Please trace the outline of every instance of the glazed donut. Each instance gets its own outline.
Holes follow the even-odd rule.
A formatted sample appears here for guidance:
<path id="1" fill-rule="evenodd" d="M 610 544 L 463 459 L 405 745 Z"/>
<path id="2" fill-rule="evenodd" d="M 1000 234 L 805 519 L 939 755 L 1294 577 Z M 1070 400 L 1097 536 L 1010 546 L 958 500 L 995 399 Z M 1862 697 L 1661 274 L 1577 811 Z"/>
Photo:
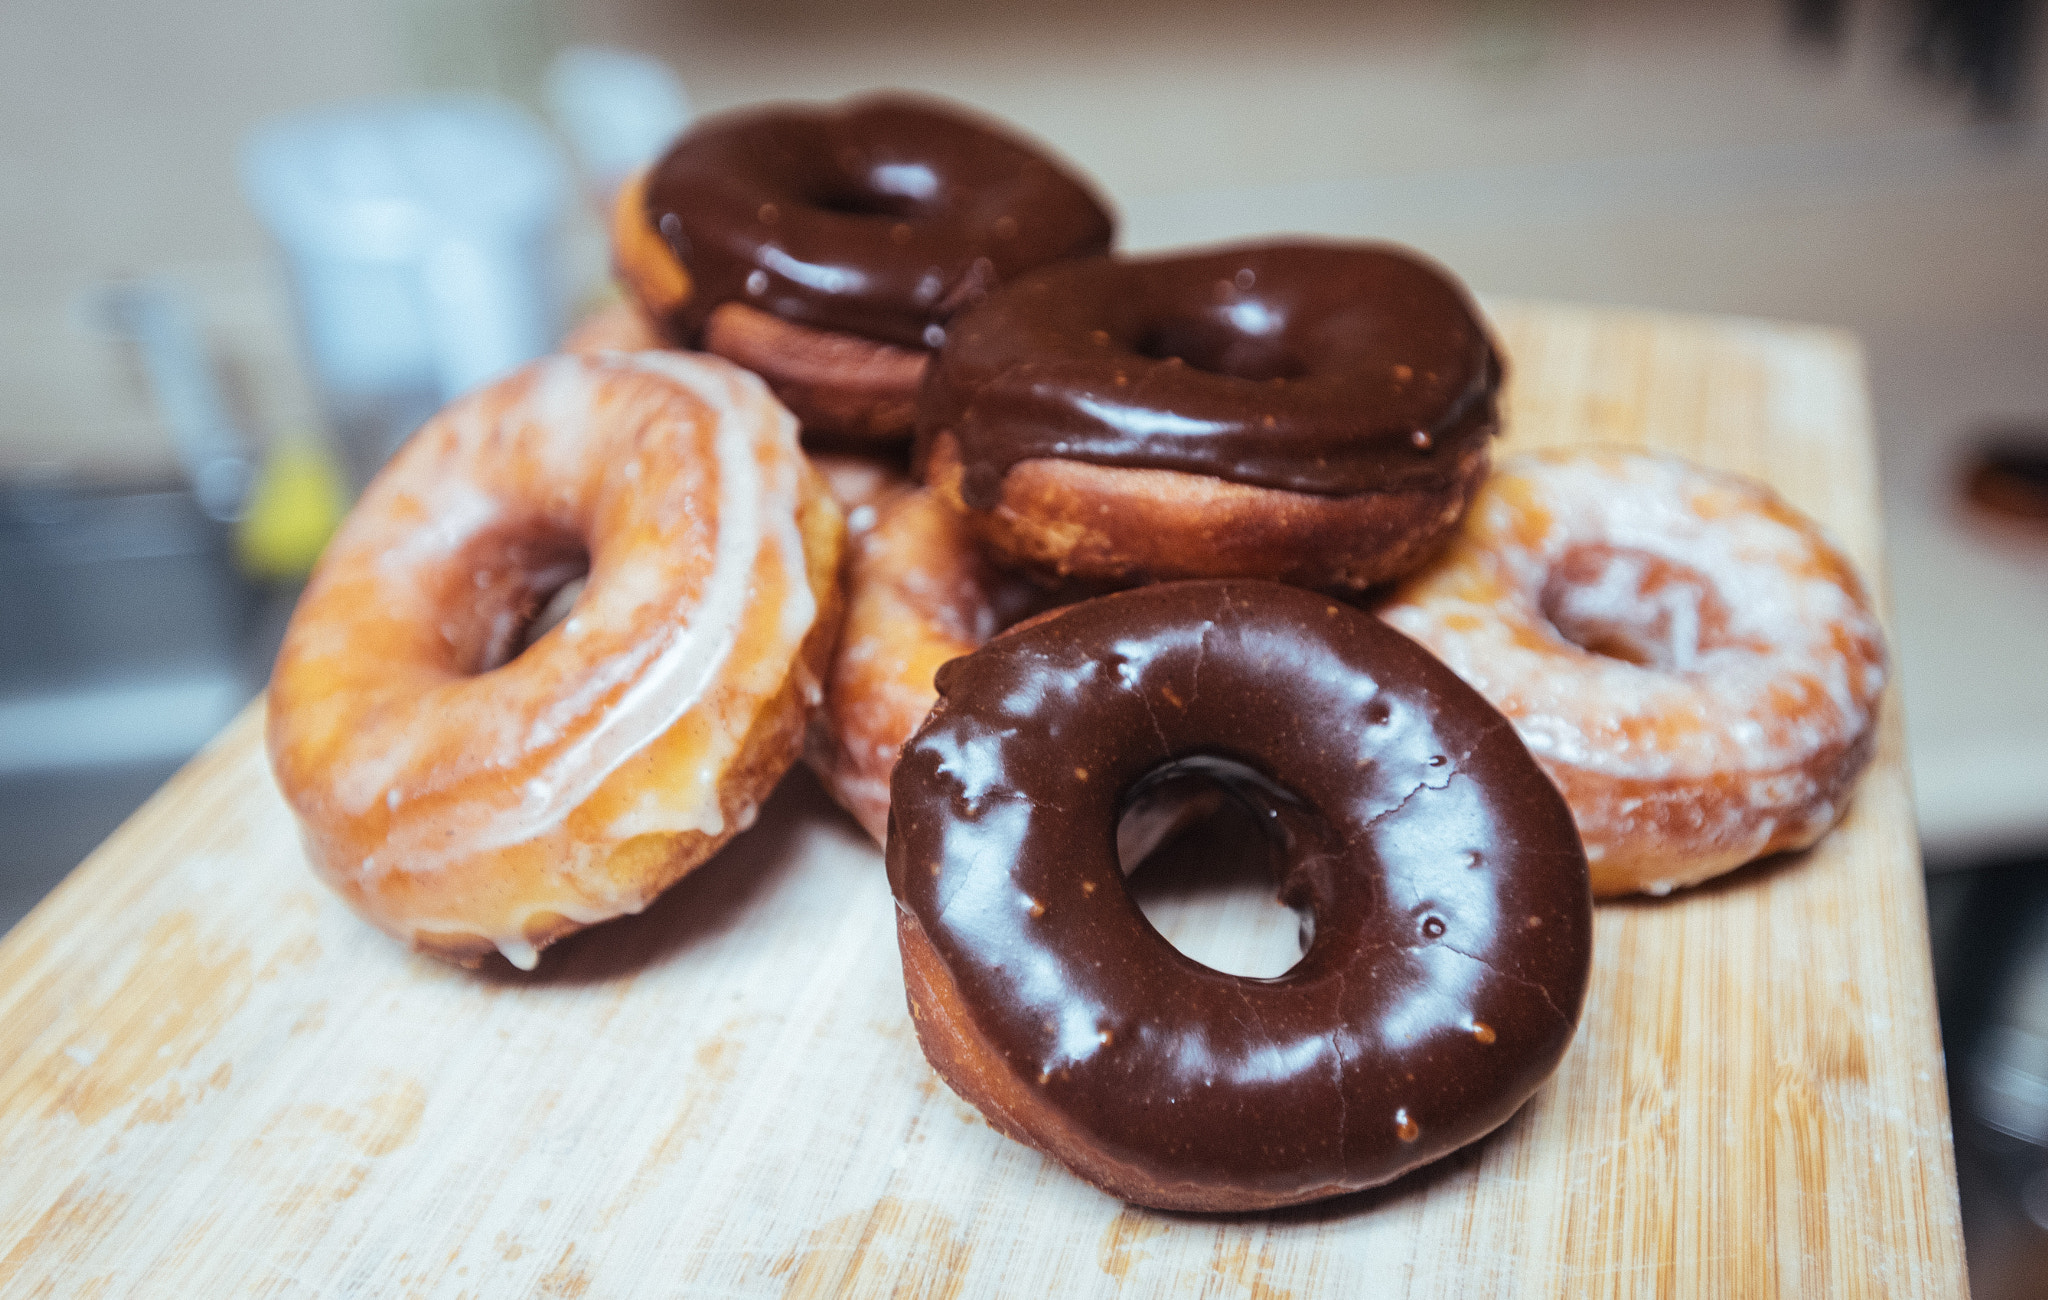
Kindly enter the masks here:
<path id="1" fill-rule="evenodd" d="M 899 492 L 849 516 L 849 530 L 856 533 L 847 565 L 846 619 L 827 675 L 823 703 L 812 720 L 805 759 L 834 799 L 882 846 L 886 843 L 890 777 L 902 748 L 937 701 L 936 673 L 946 662 L 978 648 L 1004 629 L 1092 593 L 1070 588 L 1048 591 L 994 567 L 975 549 L 960 517 L 922 488 Z M 1220 801 L 1208 784 L 1161 782 L 1126 813 L 1118 828 L 1119 859 L 1132 871 L 1165 839 L 1216 811 Z"/>
<path id="2" fill-rule="evenodd" d="M 943 663 L 973 651 L 1027 610 L 1035 594 L 1029 584 L 1003 575 L 978 554 L 957 515 L 943 508 L 926 489 L 901 492 L 874 509 L 874 522 L 849 548 L 845 623 L 825 681 L 823 702 L 812 722 L 806 757 L 828 791 L 880 844 L 885 843 L 890 779 L 901 746 L 923 721 L 937 697 L 934 676 Z"/>
<path id="3" fill-rule="evenodd" d="M 1553 1070 L 1571 1039 L 1590 971 L 1592 920 L 1585 861 L 1565 803 L 1497 712 L 1429 655 L 1367 614 L 1303 590 L 1265 582 L 1209 581 L 1150 586 L 1077 604 L 999 638 L 939 673 L 940 701 L 895 768 L 887 856 L 910 1006 L 924 1051 L 938 1072 L 996 1125 L 1114 1195 L 1160 1209 L 1236 1212 L 1301 1202 L 1383 1183 L 1502 1124 Z M 1192 769 L 1218 778 L 1273 826 L 1281 899 L 1310 914 L 1312 935 L 1298 964 L 1277 979 L 1227 976 L 1184 957 L 1152 929 L 1125 889 L 1110 833 L 1123 806 L 1150 783 Z"/>
<path id="4" fill-rule="evenodd" d="M 1871 756 L 1887 661 L 1880 628 L 1853 570 L 1813 524 L 1760 484 L 1646 453 L 1601 450 L 1525 455 L 1496 470 L 1449 551 L 1396 590 L 1380 615 L 1434 652 L 1505 714 L 1565 795 L 1584 839 L 1596 894 L 1668 893 L 1767 854 L 1810 846 L 1841 817 L 1856 778 Z"/>
<path id="5" fill-rule="evenodd" d="M 494 949 L 529 970 L 546 944 L 588 924 L 638 910 L 751 822 L 760 801 L 797 755 L 837 627 L 841 517 L 796 447 L 795 424 L 756 378 L 719 359 L 670 352 L 546 358 L 454 404 L 423 427 L 373 482 L 327 550 L 293 614 L 268 692 L 268 747 L 278 784 L 300 821 L 312 866 L 364 917 L 429 954 L 472 965 Z M 587 567 L 588 582 L 567 618 L 525 645 L 534 612 Z"/>
<path id="6" fill-rule="evenodd" d="M 813 449 L 808 453 L 812 466 L 825 480 L 828 490 L 845 514 L 850 535 L 862 534 L 874 527 L 882 504 L 912 486 L 905 464 L 897 458 Z"/>
<path id="7" fill-rule="evenodd" d="M 954 322 L 920 399 L 919 454 L 927 482 L 972 519 L 977 536 L 1003 563 L 1046 575 L 1123 582 L 1209 576 L 1259 576 L 1312 587 L 1359 589 L 1419 566 L 1447 538 L 1485 474 L 1502 367 L 1480 318 L 1457 284 L 1439 269 L 1391 246 L 1283 242 L 1142 259 L 1097 258 L 1047 267 L 1011 284 Z"/>
<path id="8" fill-rule="evenodd" d="M 613 221 L 618 272 L 655 323 L 677 344 L 703 346 L 760 373 L 813 434 L 865 440 L 908 438 L 927 352 L 943 339 L 949 318 L 997 285 L 1045 262 L 1105 251 L 1112 238 L 1113 220 L 1086 185 L 1038 149 L 995 125 L 939 102 L 901 95 L 873 95 L 832 107 L 778 106 L 711 117 L 691 128 L 647 174 L 622 189 Z"/>

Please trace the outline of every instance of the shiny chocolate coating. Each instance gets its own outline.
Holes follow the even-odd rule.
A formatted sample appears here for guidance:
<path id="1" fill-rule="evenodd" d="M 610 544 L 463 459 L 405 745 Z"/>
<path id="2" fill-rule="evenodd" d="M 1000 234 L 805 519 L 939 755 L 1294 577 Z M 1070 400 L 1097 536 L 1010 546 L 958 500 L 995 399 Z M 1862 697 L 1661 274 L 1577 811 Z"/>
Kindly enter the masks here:
<path id="1" fill-rule="evenodd" d="M 688 270 L 695 287 L 663 328 L 677 342 L 693 344 L 714 307 L 736 300 L 801 324 L 917 349 L 937 346 L 949 318 L 1005 280 L 1055 259 L 1101 253 L 1112 242 L 1113 218 L 1081 180 L 1033 146 L 980 119 L 933 100 L 885 93 L 830 107 L 791 105 L 738 111 L 706 119 L 686 132 L 653 168 L 646 189 L 647 218 Z"/>
<path id="2" fill-rule="evenodd" d="M 1110 466 L 1179 470 L 1256 486 L 1332 495 L 1448 486 L 1465 449 L 1496 433 L 1501 363 L 1475 307 L 1448 273 L 1392 245 L 1289 241 L 1145 258 L 1096 258 L 1049 266 L 1020 279 L 956 319 L 926 376 L 918 424 L 921 446 L 945 430 L 957 436 L 966 470 L 963 495 L 973 509 L 993 508 L 1008 468 L 1028 458 L 1057 457 Z"/>
<path id="3" fill-rule="evenodd" d="M 940 700 L 894 770 L 887 862 L 899 908 L 942 960 L 978 1033 L 1012 1076 L 1111 1164 L 1142 1171 L 1150 1182 L 1204 1190 L 1162 1197 L 1097 1178 L 1113 1193 L 1174 1209 L 1290 1204 L 1380 1184 L 1494 1130 L 1552 1073 L 1572 1037 L 1589 977 L 1592 921 L 1587 864 L 1567 806 L 1498 712 L 1426 652 L 1370 615 L 1298 588 L 1236 580 L 1161 584 L 1088 601 L 997 639 L 939 671 Z M 1208 770 L 1272 828 L 1281 899 L 1306 914 L 1312 936 L 1299 963 L 1277 979 L 1226 976 L 1179 953 L 1151 927 L 1125 887 L 1115 848 L 1115 826 L 1133 796 L 1166 777 Z"/>

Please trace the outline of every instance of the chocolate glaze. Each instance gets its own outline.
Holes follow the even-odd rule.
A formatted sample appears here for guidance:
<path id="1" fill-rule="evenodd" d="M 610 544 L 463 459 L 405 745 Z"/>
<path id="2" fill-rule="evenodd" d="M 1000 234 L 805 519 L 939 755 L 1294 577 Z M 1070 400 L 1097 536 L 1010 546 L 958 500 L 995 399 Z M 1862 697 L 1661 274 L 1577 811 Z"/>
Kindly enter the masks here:
<path id="1" fill-rule="evenodd" d="M 1198 254 L 1128 259 L 1098 258 L 1046 267 L 1007 286 L 956 320 L 926 377 L 920 409 L 920 445 L 946 430 L 957 436 L 967 471 L 962 493 L 976 510 L 994 507 L 1007 469 L 1026 458 L 1060 457 L 1103 465 L 1180 470 L 1257 486 L 1333 495 L 1448 485 L 1463 449 L 1496 433 L 1501 364 L 1476 310 L 1455 280 L 1431 264 L 1389 245 L 1294 242 L 1247 245 Z"/>
<path id="2" fill-rule="evenodd" d="M 1037 149 L 993 125 L 941 103 L 902 95 L 874 95 L 829 108 L 792 105 L 739 111 L 706 119 L 684 134 L 650 173 L 646 215 L 692 275 L 693 291 L 663 327 L 677 342 L 693 343 L 712 308 L 738 300 L 799 323 L 919 349 L 934 347 L 954 313 L 1021 272 L 1056 259 L 1103 252 L 1113 236 L 1113 219 L 1083 182 Z"/>
<path id="3" fill-rule="evenodd" d="M 1587 865 L 1568 808 L 1499 713 L 1435 659 L 1369 615 L 1305 591 L 1260 581 L 1162 584 L 1089 601 L 997 639 L 939 671 L 940 700 L 894 770 L 887 859 L 895 897 L 949 970 L 981 1035 L 1085 1144 L 1160 1181 L 1227 1190 L 1243 1204 L 1289 1204 L 1379 1184 L 1479 1137 L 1506 1120 L 1552 1071 L 1571 1039 L 1590 972 L 1591 912 Z M 1120 810 L 1151 782 L 1205 763 L 1270 821 L 1282 900 L 1312 917 L 1312 936 L 1299 965 L 1273 980 L 1225 975 L 1184 957 L 1153 930 L 1125 888 L 1114 844 Z"/>

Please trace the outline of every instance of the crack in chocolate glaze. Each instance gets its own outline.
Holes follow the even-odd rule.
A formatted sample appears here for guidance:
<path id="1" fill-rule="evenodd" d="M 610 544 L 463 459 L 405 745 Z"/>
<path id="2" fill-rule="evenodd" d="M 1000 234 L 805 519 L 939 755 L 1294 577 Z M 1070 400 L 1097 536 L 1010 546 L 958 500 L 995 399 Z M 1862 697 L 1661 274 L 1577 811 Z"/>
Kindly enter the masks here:
<path id="1" fill-rule="evenodd" d="M 1145 708 L 1148 721 L 1159 741 L 1162 760 L 1171 754 L 1171 746 L 1159 721 L 1157 713 L 1148 694 L 1141 690 L 1134 692 Z"/>
<path id="2" fill-rule="evenodd" d="M 1457 775 L 1460 767 L 1473 751 L 1468 748 L 1458 759 L 1450 762 L 1445 767 L 1445 779 L 1439 784 L 1432 784 L 1426 776 L 1419 779 L 1394 805 L 1368 817 L 1364 823 L 1364 829 L 1369 830 L 1378 823 L 1401 814 L 1412 800 L 1426 791 L 1446 789 Z"/>
<path id="3" fill-rule="evenodd" d="M 1158 585 L 1081 603 L 946 665 L 937 706 L 904 751 L 892 785 L 891 885 L 961 998 L 961 1011 L 1028 1099 L 1004 1110 L 1014 1129 L 1108 1189 L 1146 1204 L 1211 1209 L 1283 1204 L 1384 1182 L 1495 1128 L 1548 1076 L 1570 1041 L 1589 971 L 1592 920 L 1586 866 L 1567 807 L 1503 718 L 1431 656 L 1367 614 L 1300 589 L 1239 580 Z M 1229 976 L 1184 957 L 1151 927 L 1127 891 L 1109 832 L 1134 792 L 1166 770 L 1213 777 L 1260 814 L 1272 837 L 1281 899 L 1307 915 L 1314 929 L 1297 964 L 1273 979 Z M 948 764 L 986 742 L 992 779 L 1012 798 L 967 800 Z"/>
<path id="4" fill-rule="evenodd" d="M 1342 1044 L 1343 1026 L 1332 1028 L 1329 1039 L 1333 1056 L 1334 1084 L 1338 1099 L 1337 1131 L 1338 1139 L 1338 1150 L 1342 1152 L 1348 1149 L 1348 1131 L 1349 1101 L 1348 1092 L 1344 1086 L 1345 1060 Z M 1339 1006 L 1344 1004 L 1348 978 L 1340 972 L 1337 978 L 1337 999 Z"/>
<path id="5" fill-rule="evenodd" d="M 1485 967 L 1501 978 L 1532 990 L 1537 994 L 1560 1023 L 1569 1025 L 1576 1022 L 1577 1013 L 1568 1016 L 1554 1001 L 1548 988 L 1540 982 L 1530 980 L 1503 969 L 1497 964 L 1478 954 L 1468 952 L 1453 945 L 1439 940 L 1438 944 L 1447 950 L 1473 961 Z"/>

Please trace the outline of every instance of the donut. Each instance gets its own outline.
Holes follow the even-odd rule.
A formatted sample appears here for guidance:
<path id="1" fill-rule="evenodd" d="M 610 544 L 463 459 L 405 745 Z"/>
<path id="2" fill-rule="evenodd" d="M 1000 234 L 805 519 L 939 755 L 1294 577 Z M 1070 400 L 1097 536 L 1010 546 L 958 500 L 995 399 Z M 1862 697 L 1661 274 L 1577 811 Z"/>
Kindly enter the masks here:
<path id="1" fill-rule="evenodd" d="M 267 725 L 270 760 L 316 872 L 364 917 L 425 953 L 471 965 L 493 950 L 529 970 L 546 944 L 586 925 L 640 909 L 752 821 L 760 801 L 797 755 L 837 627 L 841 517 L 797 449 L 795 423 L 755 377 L 719 359 L 670 352 L 545 358 L 454 404 L 428 422 L 378 476 L 330 544 L 291 618 L 270 684 Z M 533 636 L 534 613 L 587 569 L 587 583 L 559 624 Z"/>
<path id="2" fill-rule="evenodd" d="M 1596 894 L 1667 893 L 1768 854 L 1811 846 L 1839 819 L 1874 746 L 1876 709 L 1887 676 L 1883 635 L 1855 572 L 1815 525 L 1760 484 L 1657 455 L 1615 449 L 1531 454 L 1504 464 L 1489 480 L 1455 542 L 1436 562 L 1397 588 L 1379 612 L 1386 621 L 1428 647 L 1505 714 L 1566 797 L 1584 840 Z"/>
<path id="3" fill-rule="evenodd" d="M 949 330 L 921 395 L 918 457 L 926 477 L 1003 563 L 1053 577 L 1079 576 L 1108 583 L 1248 575 L 1319 588 L 1356 589 L 1395 578 L 1420 564 L 1446 540 L 1486 472 L 1502 365 L 1475 308 L 1446 272 L 1389 245 L 1290 242 L 1136 259 L 1094 258 L 1049 266 L 1017 280 L 961 316 Z"/>
<path id="4" fill-rule="evenodd" d="M 1079 603 L 999 637 L 940 671 L 939 701 L 894 770 L 887 856 L 908 996 L 920 1043 L 937 1072 L 995 1125 L 1113 1195 L 1161 1210 L 1242 1211 L 1305 1202 L 1387 1182 L 1500 1126 L 1554 1069 L 1572 1037 L 1589 976 L 1592 922 L 1586 863 L 1565 803 L 1497 712 L 1434 658 L 1366 613 L 1303 589 L 1240 579 L 1154 585 Z M 1228 976 L 1184 957 L 1153 930 L 1125 888 L 1112 836 L 1121 809 L 1151 783 L 1193 771 L 1221 784 L 1270 825 L 1281 899 L 1308 913 L 1302 959 L 1277 979 Z"/>
<path id="5" fill-rule="evenodd" d="M 812 720 L 805 759 L 830 795 L 881 845 L 886 844 L 890 778 L 902 746 L 916 731 L 938 697 L 935 676 L 944 663 L 980 648 L 993 634 L 1091 593 L 1073 589 L 1047 591 L 993 566 L 977 551 L 959 516 L 941 505 L 927 489 L 902 490 L 848 517 L 853 539 L 846 568 L 846 618 L 828 670 L 822 704 Z M 1134 870 L 1164 841 L 1216 811 L 1220 802 L 1211 786 L 1189 782 L 1160 782 L 1126 813 L 1118 828 L 1119 855 L 1128 870 Z"/>
<path id="6" fill-rule="evenodd" d="M 829 793 L 882 845 L 886 838 L 890 777 L 901 746 L 923 721 L 937 697 L 934 676 L 943 663 L 973 651 L 1023 612 L 1034 595 L 1028 584 L 1001 574 L 977 553 L 958 516 L 940 506 L 926 489 L 900 493 L 874 509 L 874 523 L 848 548 L 846 619 L 825 680 L 823 702 L 813 721 L 806 759 Z"/>
<path id="7" fill-rule="evenodd" d="M 884 502 L 912 486 L 905 464 L 899 458 L 815 449 L 808 453 L 812 466 L 824 479 L 828 490 L 845 514 L 849 533 L 856 535 L 866 532 L 876 524 L 878 510 Z"/>
<path id="8" fill-rule="evenodd" d="M 943 339 L 951 316 L 1001 283 L 1051 260 L 1104 252 L 1112 239 L 1113 219 L 1087 186 L 1054 159 L 1002 128 L 938 101 L 883 93 L 828 107 L 781 105 L 709 117 L 686 132 L 648 172 L 622 189 L 614 215 L 614 249 L 618 271 L 648 314 L 674 342 L 718 352 L 763 375 L 812 435 L 867 441 L 908 439 L 928 352 Z"/>
<path id="9" fill-rule="evenodd" d="M 994 634 L 1042 606 L 1037 587 L 997 569 L 977 552 L 960 518 L 921 488 L 897 493 L 872 509 L 873 522 L 851 545 L 846 572 L 846 618 L 825 682 L 824 698 L 812 725 L 806 760 L 831 794 L 879 844 L 885 843 L 890 779 L 900 748 L 923 721 L 937 697 L 934 677 L 943 663 L 976 650 Z"/>

